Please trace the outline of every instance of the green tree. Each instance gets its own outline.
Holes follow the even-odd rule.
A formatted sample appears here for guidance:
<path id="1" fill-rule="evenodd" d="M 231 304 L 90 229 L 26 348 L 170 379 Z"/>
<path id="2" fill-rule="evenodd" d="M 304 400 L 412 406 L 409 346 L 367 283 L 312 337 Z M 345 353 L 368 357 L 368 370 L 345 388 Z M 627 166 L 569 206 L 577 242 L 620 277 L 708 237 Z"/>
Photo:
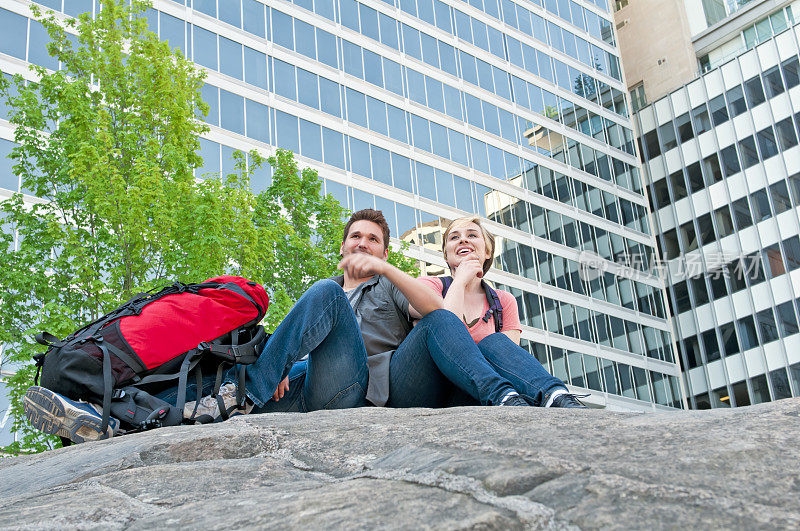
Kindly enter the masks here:
<path id="1" fill-rule="evenodd" d="M 0 232 L 0 336 L 6 360 L 18 365 L 18 372 L 6 381 L 12 403 L 13 429 L 21 438 L 7 451 L 37 451 L 57 446 L 56 438 L 43 436 L 28 425 L 21 411 L 21 397 L 33 380 L 32 354 L 42 351 L 30 338 L 43 329 L 62 338 L 87 321 L 105 313 L 134 294 L 174 280 L 193 282 L 224 273 L 239 274 L 263 283 L 274 296 L 267 323 L 274 326 L 309 283 L 335 272 L 344 211 L 332 197 L 320 195 L 321 182 L 313 170 L 298 170 L 291 153 L 279 150 L 271 160 L 274 177 L 270 188 L 256 197 L 250 189 L 251 172 L 263 161 L 256 152 L 237 155 L 237 171 L 230 175 L 193 178 L 202 164 L 197 137 L 208 128 L 196 117 L 208 111 L 199 94 L 204 78 L 191 63 L 147 30 L 141 14 L 148 4 L 138 0 L 106 0 L 95 20 L 86 16 L 65 23 L 31 5 L 52 38 L 47 50 L 63 65 L 57 73 L 33 65 L 36 83 L 25 82 L 20 76 L 0 88 L 9 105 L 15 130 L 14 171 L 38 200 L 25 203 L 20 193 L 0 204 L 0 221 L 7 229 Z M 67 32 L 77 34 L 74 44 Z"/>

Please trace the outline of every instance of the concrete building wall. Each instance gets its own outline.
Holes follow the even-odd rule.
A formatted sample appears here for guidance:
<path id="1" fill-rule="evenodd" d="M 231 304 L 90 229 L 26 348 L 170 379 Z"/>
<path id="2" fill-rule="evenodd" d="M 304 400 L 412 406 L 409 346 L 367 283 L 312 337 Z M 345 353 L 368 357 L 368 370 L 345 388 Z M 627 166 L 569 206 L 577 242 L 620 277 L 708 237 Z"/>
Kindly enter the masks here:
<path id="1" fill-rule="evenodd" d="M 697 63 L 692 47 L 690 26 L 681 0 L 638 0 L 630 3 L 615 13 L 615 19 L 618 30 L 619 45 L 625 68 L 626 81 L 629 89 L 643 82 L 647 101 L 654 101 L 692 79 L 697 74 Z"/>

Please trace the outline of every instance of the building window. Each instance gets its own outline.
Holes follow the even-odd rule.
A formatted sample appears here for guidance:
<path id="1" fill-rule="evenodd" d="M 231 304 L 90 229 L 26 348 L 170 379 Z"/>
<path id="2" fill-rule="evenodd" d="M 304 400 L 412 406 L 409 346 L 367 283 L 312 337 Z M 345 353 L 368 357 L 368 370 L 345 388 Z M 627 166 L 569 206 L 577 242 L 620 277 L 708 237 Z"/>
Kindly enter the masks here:
<path id="1" fill-rule="evenodd" d="M 759 331 L 761 335 L 762 343 L 765 344 L 777 340 L 779 337 L 778 331 L 773 312 L 771 308 L 768 308 L 757 313 L 756 317 L 758 324 Z"/>
<path id="2" fill-rule="evenodd" d="M 726 177 L 730 177 L 742 170 L 741 169 L 735 145 L 731 145 L 721 150 L 722 166 Z"/>
<path id="3" fill-rule="evenodd" d="M 674 127 L 672 121 L 668 121 L 668 122 L 658 127 L 664 152 L 668 151 L 673 148 L 677 146 L 677 142 Z"/>
<path id="4" fill-rule="evenodd" d="M 686 362 L 688 369 L 691 369 L 699 366 L 702 364 L 697 336 L 691 336 L 683 341 L 684 352 L 686 357 Z M 800 375 L 800 368 L 797 373 Z"/>
<path id="5" fill-rule="evenodd" d="M 746 48 L 749 49 L 762 42 L 783 31 L 793 24 L 794 20 L 791 6 L 787 6 L 785 9 L 781 9 L 759 20 L 754 24 L 744 29 L 742 35 Z M 752 0 L 727 0 L 732 4 L 739 6 L 747 3 Z"/>
<path id="6" fill-rule="evenodd" d="M 772 213 L 765 189 L 761 189 L 752 194 L 753 216 L 755 223 L 771 218 L 772 217 Z"/>
<path id="7" fill-rule="evenodd" d="M 776 243 L 765 248 L 763 252 L 766 260 L 766 267 L 769 278 L 774 278 L 784 274 L 786 270 L 780 250 L 779 245 Z"/>
<path id="8" fill-rule="evenodd" d="M 707 25 L 712 26 L 727 16 L 727 14 L 723 0 L 702 0 L 702 4 L 705 15 Z"/>
<path id="9" fill-rule="evenodd" d="M 777 137 L 781 150 L 786 150 L 797 145 L 797 138 L 791 116 L 787 117 L 776 124 Z"/>
<path id="10" fill-rule="evenodd" d="M 772 384 L 774 399 L 778 400 L 792 397 L 791 393 L 785 367 L 770 372 L 770 379 Z"/>
<path id="11" fill-rule="evenodd" d="M 747 316 L 738 320 L 739 333 L 742 339 L 743 349 L 747 350 L 758 346 L 758 341 L 752 316 Z"/>
<path id="12" fill-rule="evenodd" d="M 784 92 L 784 87 L 778 65 L 764 72 L 764 83 L 766 90 L 767 98 L 772 98 Z"/>
<path id="13" fill-rule="evenodd" d="M 614 10 L 615 12 L 620 10 L 625 7 L 629 4 L 629 0 L 615 0 L 614 5 Z"/>
<path id="14" fill-rule="evenodd" d="M 713 226 L 710 213 L 706 213 L 697 219 L 699 230 L 698 236 L 700 245 L 706 245 L 713 242 L 715 238 Z"/>
<path id="15" fill-rule="evenodd" d="M 782 242 L 785 251 L 787 266 L 790 271 L 800 268 L 800 238 L 797 236 L 793 236 L 788 238 Z"/>
<path id="16" fill-rule="evenodd" d="M 709 272 L 709 282 L 711 286 L 712 295 L 715 300 L 728 295 L 727 287 L 726 287 L 724 270 L 719 269 L 714 271 Z"/>
<path id="17" fill-rule="evenodd" d="M 800 60 L 795 56 L 782 62 L 781 66 L 786 84 L 786 88 L 789 89 L 800 84 L 800 75 L 798 71 L 798 65 L 800 64 Z"/>
<path id="18" fill-rule="evenodd" d="M 726 387 L 722 387 L 718 388 L 711 391 L 712 401 L 715 408 L 727 408 L 731 407 L 730 400 L 730 396 Z"/>
<path id="19" fill-rule="evenodd" d="M 714 211 L 714 215 L 717 223 L 717 229 L 719 233 L 719 238 L 723 238 L 734 233 L 734 229 L 729 206 L 725 205 Z"/>
<path id="20" fill-rule="evenodd" d="M 703 163 L 706 185 L 709 186 L 722 180 L 722 172 L 718 157 L 716 153 L 712 153 L 711 155 L 703 159 Z"/>
<path id="21" fill-rule="evenodd" d="M 705 103 L 700 106 L 693 109 L 692 114 L 696 133 L 699 135 L 711 129 L 711 124 L 708 113 L 706 104 Z"/>
<path id="22" fill-rule="evenodd" d="M 646 97 L 643 83 L 639 83 L 630 90 L 631 103 L 633 112 L 636 112 L 642 108 L 647 105 L 647 101 Z"/>
<path id="23" fill-rule="evenodd" d="M 747 95 L 748 104 L 751 109 L 764 102 L 766 98 L 763 89 L 760 77 L 756 76 L 744 82 Z"/>
<path id="24" fill-rule="evenodd" d="M 720 350 L 715 329 L 711 329 L 702 334 L 703 342 L 705 350 L 707 363 L 715 360 L 720 359 Z"/>
<path id="25" fill-rule="evenodd" d="M 732 385 L 732 388 L 735 401 L 735 405 L 738 407 L 750 405 L 750 400 L 746 382 L 742 381 Z"/>
<path id="26" fill-rule="evenodd" d="M 645 148 L 647 152 L 647 159 L 650 160 L 661 154 L 660 147 L 657 134 L 655 130 L 647 132 L 644 136 L 644 142 Z"/>
<path id="27" fill-rule="evenodd" d="M 669 205 L 671 201 L 666 178 L 662 178 L 653 184 L 654 198 L 654 211 L 665 207 Z"/>
<path id="28" fill-rule="evenodd" d="M 675 295 L 676 307 L 677 313 L 682 313 L 691 310 L 691 302 L 686 281 L 682 281 L 674 285 L 673 287 Z"/>
<path id="29" fill-rule="evenodd" d="M 692 128 L 692 124 L 688 112 L 675 119 L 676 126 L 677 128 L 681 143 L 691 139 L 694 137 L 694 132 Z"/>
<path id="30" fill-rule="evenodd" d="M 746 196 L 732 203 L 735 224 L 738 230 L 740 231 L 752 225 L 752 218 Z"/>
<path id="31" fill-rule="evenodd" d="M 762 374 L 751 379 L 751 383 L 753 391 L 752 396 L 753 400 L 751 401 L 755 404 L 771 401 L 767 383 L 766 376 Z"/>
<path id="32" fill-rule="evenodd" d="M 736 335 L 733 323 L 727 323 L 719 327 L 719 328 L 724 350 L 726 356 L 730 356 L 740 352 L 739 344 Z"/>
<path id="33" fill-rule="evenodd" d="M 691 279 L 692 290 L 694 293 L 694 302 L 695 307 L 698 307 L 709 302 L 708 291 L 705 282 L 705 275 L 700 275 Z"/>
<path id="34" fill-rule="evenodd" d="M 686 197 L 687 197 L 687 190 L 682 170 L 679 170 L 670 175 L 670 181 L 672 185 L 674 200 L 677 201 Z"/>
<path id="35" fill-rule="evenodd" d="M 698 192 L 703 189 L 705 185 L 701 168 L 699 161 L 687 166 L 686 171 L 689 181 L 690 188 L 692 193 Z"/>
<path id="36" fill-rule="evenodd" d="M 698 248 L 696 234 L 692 220 L 679 227 L 682 235 L 684 247 L 684 252 L 688 253 Z"/>
<path id="37" fill-rule="evenodd" d="M 719 95 L 709 101 L 709 106 L 712 116 L 713 124 L 716 126 L 726 122 L 729 118 L 727 109 L 725 103 L 724 95 Z"/>
<path id="38" fill-rule="evenodd" d="M 751 135 L 738 142 L 742 158 L 743 168 L 746 169 L 753 166 L 759 162 L 759 160 L 754 137 Z"/>
<path id="39" fill-rule="evenodd" d="M 779 326 L 780 325 L 781 337 L 786 337 L 798 333 L 798 327 L 794 307 L 792 300 L 776 306 Z"/>
<path id="40" fill-rule="evenodd" d="M 775 214 L 778 215 L 791 209 L 791 204 L 786 183 L 785 181 L 779 181 L 769 187 L 770 193 L 775 210 Z"/>
<path id="41" fill-rule="evenodd" d="M 744 93 L 741 85 L 737 85 L 727 91 L 726 95 L 728 101 L 730 117 L 734 117 L 746 111 L 747 107 L 744 96 Z"/>

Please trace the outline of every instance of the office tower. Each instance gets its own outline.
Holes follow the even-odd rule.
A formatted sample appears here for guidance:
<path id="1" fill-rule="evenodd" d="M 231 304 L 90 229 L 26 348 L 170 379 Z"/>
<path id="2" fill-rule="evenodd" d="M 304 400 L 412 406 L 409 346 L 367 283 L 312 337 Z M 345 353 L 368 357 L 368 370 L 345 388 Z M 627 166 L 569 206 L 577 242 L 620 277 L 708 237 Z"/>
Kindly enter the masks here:
<path id="1" fill-rule="evenodd" d="M 663 281 L 649 271 L 646 260 L 654 250 L 610 12 L 605 0 L 514 1 L 366 0 L 299 0 L 295 3 L 257 0 L 197 0 L 186 2 L 157 0 L 147 15 L 150 28 L 209 72 L 202 94 L 210 106 L 210 132 L 201 140 L 206 172 L 231 169 L 231 152 L 255 148 L 268 155 L 277 145 L 297 152 L 301 164 L 318 169 L 326 190 L 352 210 L 373 206 L 384 211 L 395 237 L 410 242 L 409 254 L 421 262 L 424 274 L 443 273 L 440 230 L 447 221 L 475 211 L 489 220 L 488 227 L 499 236 L 496 270 L 488 278 L 517 296 L 523 326 L 523 344 L 555 374 L 577 389 L 592 392 L 589 402 L 617 409 L 654 409 L 682 406 L 683 400 L 663 299 Z M 5 72 L 27 74 L 27 61 L 58 67 L 42 54 L 44 34 L 21 1 L 0 1 L 0 61 Z M 579 259 L 582 252 L 598 255 L 600 274 L 580 276 Z M 96 8 L 92 1 L 64 0 L 65 16 Z M 17 191 L 19 184 L 4 161 L 0 186 Z M 9 129 L 5 126 L 0 146 L 3 155 L 11 149 Z M 266 169 L 252 184 L 259 191 L 271 181 Z M 40 2 L 59 9 L 62 1 Z"/>
<path id="2" fill-rule="evenodd" d="M 655 230 L 663 257 L 675 332 L 692 408 L 741 406 L 800 395 L 800 340 L 797 316 L 800 291 L 800 227 L 797 208 L 800 203 L 800 150 L 797 146 L 800 129 L 800 88 L 798 84 L 798 27 L 795 23 L 800 3 L 787 1 L 616 1 L 615 16 L 632 100 Z M 643 35 L 655 36 L 650 42 Z"/>

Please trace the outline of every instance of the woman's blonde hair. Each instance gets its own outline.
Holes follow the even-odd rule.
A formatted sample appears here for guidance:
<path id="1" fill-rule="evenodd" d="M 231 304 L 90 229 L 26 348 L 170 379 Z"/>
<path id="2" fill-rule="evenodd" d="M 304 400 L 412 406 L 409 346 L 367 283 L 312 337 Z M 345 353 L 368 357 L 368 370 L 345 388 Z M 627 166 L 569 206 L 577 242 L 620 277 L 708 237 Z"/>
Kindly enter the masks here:
<path id="1" fill-rule="evenodd" d="M 457 218 L 450 223 L 444 232 L 442 242 L 442 249 L 445 260 L 447 260 L 446 247 L 449 235 L 452 229 L 472 223 L 478 226 L 482 234 L 486 247 L 489 252 L 490 257 L 483 261 L 483 273 L 487 274 L 493 263 L 495 244 L 495 237 L 484 228 L 481 222 L 481 218 L 477 216 Z"/>

